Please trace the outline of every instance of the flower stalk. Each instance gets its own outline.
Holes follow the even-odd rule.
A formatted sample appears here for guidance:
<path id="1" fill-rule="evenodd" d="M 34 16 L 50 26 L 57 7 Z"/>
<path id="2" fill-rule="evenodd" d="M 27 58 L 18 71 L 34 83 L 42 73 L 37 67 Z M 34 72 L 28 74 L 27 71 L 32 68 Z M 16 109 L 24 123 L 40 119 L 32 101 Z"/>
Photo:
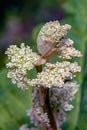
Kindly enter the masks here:
<path id="1" fill-rule="evenodd" d="M 50 128 L 46 127 L 46 130 L 57 130 L 57 129 L 54 117 L 52 113 L 51 106 L 50 107 L 49 93 L 49 88 L 47 88 L 45 89 L 42 85 L 39 89 L 40 99 L 41 106 L 42 106 L 45 114 L 46 112 L 50 121 L 50 127 L 48 127 Z M 40 66 L 36 66 L 37 73 L 38 72 L 42 72 L 42 65 L 38 65 Z"/>

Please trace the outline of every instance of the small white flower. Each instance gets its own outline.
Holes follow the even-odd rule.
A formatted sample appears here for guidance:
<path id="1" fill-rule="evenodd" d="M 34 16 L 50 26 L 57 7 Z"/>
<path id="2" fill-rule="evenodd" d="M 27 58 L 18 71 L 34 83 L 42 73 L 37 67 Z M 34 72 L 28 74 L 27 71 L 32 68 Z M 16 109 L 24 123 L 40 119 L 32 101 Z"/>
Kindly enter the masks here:
<path id="1" fill-rule="evenodd" d="M 8 78 L 11 78 L 13 83 L 19 85 L 17 86 L 24 90 L 27 89 L 26 82 L 27 84 L 27 78 L 26 74 L 27 76 L 27 71 L 33 69 L 34 65 L 34 64 L 39 58 L 39 57 L 36 53 L 32 52 L 32 51 L 29 46 L 25 46 L 24 43 L 22 43 L 20 48 L 19 49 L 16 45 L 12 45 L 7 49 L 8 50 L 4 53 L 7 54 L 10 61 L 6 66 L 7 66 L 8 69 L 9 67 Z"/>
<path id="2" fill-rule="evenodd" d="M 27 124 L 22 125 L 19 129 L 20 130 L 31 130 L 29 129 Z"/>
<path id="3" fill-rule="evenodd" d="M 45 54 L 53 48 L 54 48 L 57 43 L 59 44 L 60 39 L 66 35 L 68 30 L 72 27 L 71 26 L 67 24 L 63 25 L 60 25 L 59 21 L 52 21 L 54 22 L 50 21 L 52 22 L 47 22 L 41 29 L 38 35 L 37 40 L 37 48 L 40 54 L 43 55 Z"/>
<path id="4" fill-rule="evenodd" d="M 37 79 L 28 80 L 28 83 L 33 86 L 39 86 L 37 87 L 41 86 L 48 87 L 48 88 L 53 87 L 63 87 L 64 85 L 65 80 L 68 78 L 73 78 L 75 74 L 73 73 L 79 72 L 81 71 L 81 67 L 79 66 L 78 65 L 75 61 L 75 63 L 65 62 L 65 61 L 61 63 L 60 62 L 54 63 L 56 64 L 47 63 L 46 66 L 41 73 L 38 73 L 37 78 Z"/>
<path id="5" fill-rule="evenodd" d="M 72 81 L 74 82 L 69 82 L 69 81 L 65 83 L 64 86 L 65 87 L 60 88 L 54 87 L 50 89 L 50 95 L 49 93 L 51 105 L 52 109 L 57 110 L 55 109 L 60 109 L 58 110 L 63 109 L 65 111 L 69 111 L 74 107 L 70 104 L 69 104 L 73 99 L 75 94 L 76 94 L 77 91 L 79 86 L 76 82 Z"/>
<path id="6" fill-rule="evenodd" d="M 81 57 L 82 55 L 80 51 L 76 50 L 73 46 L 73 41 L 70 39 L 63 39 L 59 42 L 60 43 L 56 45 L 57 49 L 58 55 L 59 58 L 70 59 L 73 57 Z"/>

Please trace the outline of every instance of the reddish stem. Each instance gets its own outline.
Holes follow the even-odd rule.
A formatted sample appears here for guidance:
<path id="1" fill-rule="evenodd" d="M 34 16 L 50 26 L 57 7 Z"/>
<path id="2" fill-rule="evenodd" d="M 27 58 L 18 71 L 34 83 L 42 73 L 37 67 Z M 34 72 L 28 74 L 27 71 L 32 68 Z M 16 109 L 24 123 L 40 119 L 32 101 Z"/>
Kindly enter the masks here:
<path id="1" fill-rule="evenodd" d="M 52 127 L 46 127 L 46 130 L 57 130 L 56 122 L 54 117 L 53 114 L 50 104 L 49 93 L 49 88 L 45 89 L 45 88 L 41 86 L 39 89 L 39 93 L 41 98 L 40 99 L 41 106 L 42 106 L 45 113 L 47 113 L 48 117 L 50 121 L 50 126 Z M 40 66 L 36 66 L 37 72 L 41 72 L 42 70 L 41 64 Z"/>

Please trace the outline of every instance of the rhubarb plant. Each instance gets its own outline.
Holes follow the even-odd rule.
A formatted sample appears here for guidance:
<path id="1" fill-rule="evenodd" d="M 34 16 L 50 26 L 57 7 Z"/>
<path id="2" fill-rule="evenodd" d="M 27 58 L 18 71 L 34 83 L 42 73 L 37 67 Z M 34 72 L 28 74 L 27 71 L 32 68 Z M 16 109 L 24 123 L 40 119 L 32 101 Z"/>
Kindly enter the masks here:
<path id="1" fill-rule="evenodd" d="M 17 84 L 18 87 L 25 91 L 27 91 L 28 87 L 32 87 L 32 108 L 28 110 L 27 109 L 27 114 L 31 120 L 31 124 L 32 123 L 38 128 L 33 128 L 36 129 L 42 128 L 45 130 L 61 130 L 61 125 L 65 122 L 66 118 L 66 111 L 70 111 L 74 107 L 71 102 L 73 100 L 74 96 L 78 90 L 79 86 L 79 84 L 76 79 L 76 75 L 81 71 L 81 67 L 79 66 L 77 62 L 71 62 L 71 59 L 75 57 L 81 57 L 82 55 L 80 51 L 75 49 L 73 45 L 75 43 L 69 38 L 67 38 L 67 31 L 71 29 L 71 25 L 67 24 L 63 25 L 61 25 L 59 21 L 52 21 L 48 22 L 41 28 L 37 37 L 37 42 L 36 40 L 38 53 L 32 51 L 32 50 L 29 46 L 24 44 L 25 43 L 21 43 L 20 48 L 15 45 L 11 45 L 7 50 L 5 53 L 7 54 L 9 61 L 6 65 L 8 69 L 8 72 L 7 77 L 10 78 L 13 84 Z M 34 68 L 36 68 L 36 78 L 32 78 L 32 80 L 28 75 L 28 73 Z M 51 63 L 51 58 L 52 58 L 54 54 L 58 57 L 56 62 L 55 63 Z M 24 125 L 20 127 L 20 130 L 28 130 L 30 129 L 26 126 L 28 125 Z"/>

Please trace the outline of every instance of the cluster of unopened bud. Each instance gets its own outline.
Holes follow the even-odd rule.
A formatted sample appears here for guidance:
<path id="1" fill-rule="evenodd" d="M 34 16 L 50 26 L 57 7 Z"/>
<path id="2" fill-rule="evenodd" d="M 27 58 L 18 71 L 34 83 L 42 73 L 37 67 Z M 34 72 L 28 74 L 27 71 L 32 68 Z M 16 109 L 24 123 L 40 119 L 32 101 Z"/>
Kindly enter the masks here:
<path id="1" fill-rule="evenodd" d="M 13 83 L 16 84 L 17 84 L 18 87 L 24 90 L 28 89 L 27 88 L 27 84 L 26 86 L 27 80 L 27 71 L 33 69 L 34 65 L 34 64 L 39 58 L 39 57 L 36 53 L 32 52 L 32 51 L 29 46 L 25 46 L 24 43 L 22 43 L 20 48 L 19 49 L 16 45 L 12 45 L 7 49 L 8 50 L 4 53 L 8 55 L 8 60 L 9 58 L 10 62 L 6 64 L 6 65 L 9 70 L 8 75 L 7 74 L 8 78 L 11 78 Z"/>
<path id="2" fill-rule="evenodd" d="M 75 77 L 75 74 L 73 73 L 79 72 L 81 71 L 81 67 L 79 66 L 78 65 L 75 61 L 75 63 L 65 62 L 65 61 L 61 63 L 60 62 L 54 63 L 56 64 L 47 63 L 45 68 L 44 68 L 42 72 L 37 74 L 37 78 L 36 79 L 28 80 L 28 84 L 30 84 L 30 85 L 39 87 L 41 86 L 49 88 L 53 87 L 57 87 L 61 88 L 59 87 L 64 87 L 65 80 L 67 80 L 67 78 L 73 79 L 71 78 Z"/>
<path id="3" fill-rule="evenodd" d="M 37 37 L 37 48 L 39 52 L 39 54 L 37 54 L 31 50 L 29 46 L 25 46 L 25 45 L 26 44 L 22 43 L 20 48 L 15 45 L 11 45 L 7 50 L 6 53 L 10 62 L 6 65 L 9 70 L 8 74 L 8 78 L 11 78 L 12 82 L 22 89 L 25 90 L 29 87 L 26 86 L 34 86 L 33 97 L 32 95 L 33 101 L 33 108 L 27 113 L 30 117 L 32 122 L 37 126 L 43 124 L 47 129 L 52 127 L 51 126 L 49 117 L 49 112 L 44 110 L 42 106 L 45 102 L 45 99 L 43 99 L 44 103 L 41 104 L 41 96 L 45 97 L 47 93 L 45 95 L 45 90 L 49 90 L 48 96 L 50 104 L 50 110 L 52 110 L 53 116 L 54 120 L 55 118 L 56 126 L 59 130 L 61 125 L 64 121 L 65 121 L 66 117 L 65 111 L 70 111 L 73 107 L 70 103 L 78 89 L 78 85 L 74 80 L 75 75 L 76 77 L 76 73 L 81 71 L 81 67 L 76 63 L 78 62 L 71 63 L 67 61 L 53 63 L 48 63 L 49 59 L 50 59 L 54 52 L 57 53 L 58 57 L 61 58 L 70 59 L 73 57 L 80 57 L 82 56 L 80 51 L 76 50 L 73 46 L 73 42 L 72 40 L 68 38 L 66 39 L 65 37 L 67 33 L 67 32 L 71 27 L 71 26 L 67 24 L 63 25 L 60 25 L 59 21 L 52 21 L 54 22 L 49 22 L 44 25 L 41 29 Z M 27 71 L 29 71 L 34 68 L 35 66 L 37 70 L 38 71 L 39 66 L 42 69 L 38 72 L 37 71 L 37 76 L 36 79 L 32 79 L 30 80 L 27 76 Z M 35 129 L 29 129 L 26 124 L 19 128 L 21 129 L 19 130 L 37 130 Z M 40 89 L 43 88 L 42 95 L 40 93 Z M 43 62 L 44 64 L 45 62 L 45 67 L 42 67 Z"/>

